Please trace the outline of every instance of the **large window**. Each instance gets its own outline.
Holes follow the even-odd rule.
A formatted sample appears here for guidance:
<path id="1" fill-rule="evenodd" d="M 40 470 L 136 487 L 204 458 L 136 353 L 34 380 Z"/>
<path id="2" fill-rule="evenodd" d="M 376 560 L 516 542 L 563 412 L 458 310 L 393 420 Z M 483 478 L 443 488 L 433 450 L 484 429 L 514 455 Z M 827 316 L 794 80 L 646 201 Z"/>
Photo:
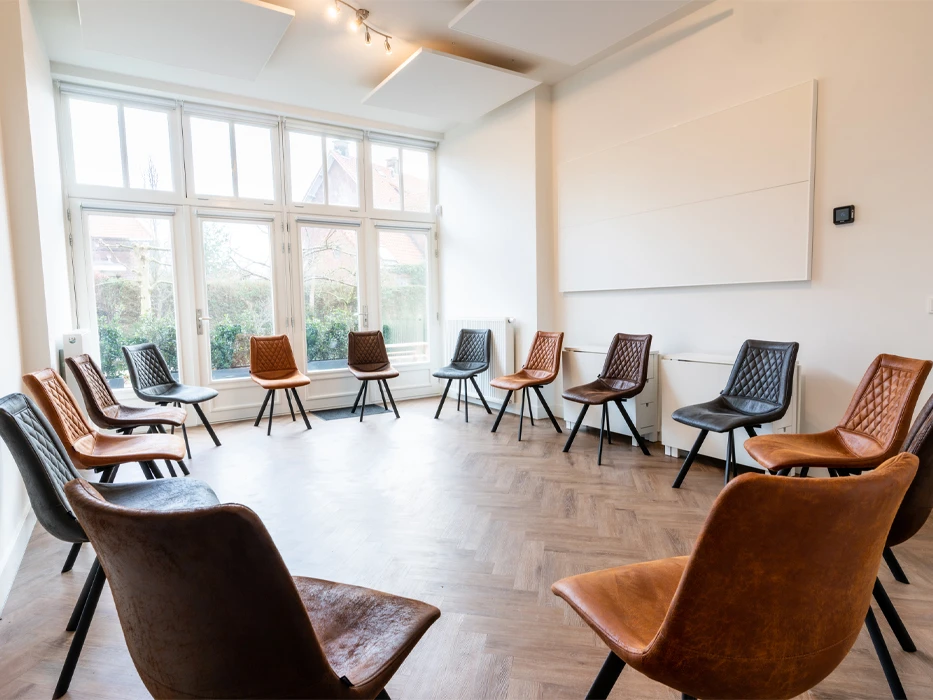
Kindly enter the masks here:
<path id="1" fill-rule="evenodd" d="M 428 359 L 428 237 L 425 231 L 379 229 L 380 289 L 380 304 L 382 327 L 390 357 L 395 361 L 424 361 Z"/>
<path id="2" fill-rule="evenodd" d="M 193 172 L 193 187 L 195 196 L 239 198 L 270 201 L 275 200 L 274 152 L 273 147 L 274 136 L 272 127 L 202 116 L 191 116 L 189 122 Z"/>
<path id="3" fill-rule="evenodd" d="M 353 139 L 319 135 L 288 129 L 291 198 L 294 205 L 315 204 L 325 204 L 356 209 L 360 204 L 360 170 L 358 156 L 358 142 Z"/>
<path id="4" fill-rule="evenodd" d="M 430 156 L 428 151 L 376 143 L 371 144 L 373 193 L 373 207 L 377 209 L 418 213 L 429 213 L 431 209 Z"/>

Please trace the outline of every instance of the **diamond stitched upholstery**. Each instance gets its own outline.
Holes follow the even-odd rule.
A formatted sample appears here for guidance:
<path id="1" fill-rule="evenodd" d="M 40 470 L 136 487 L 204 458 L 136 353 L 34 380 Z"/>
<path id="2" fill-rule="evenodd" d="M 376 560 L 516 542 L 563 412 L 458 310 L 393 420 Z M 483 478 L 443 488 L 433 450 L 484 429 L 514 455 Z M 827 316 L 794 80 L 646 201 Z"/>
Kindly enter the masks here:
<path id="1" fill-rule="evenodd" d="M 388 364 L 389 361 L 385 344 L 381 331 L 369 331 L 365 332 L 349 332 L 348 364 L 355 365 L 377 365 Z"/>
<path id="2" fill-rule="evenodd" d="M 616 339 L 614 351 L 606 359 L 602 374 L 603 380 L 622 380 L 632 382 L 639 382 L 644 372 L 648 357 L 647 349 L 649 341 L 643 338 L 636 338 L 618 333 Z"/>
<path id="3" fill-rule="evenodd" d="M 536 370 L 554 373 L 559 365 L 560 334 L 546 334 L 539 331 L 536 336 L 524 367 L 527 370 Z"/>
<path id="4" fill-rule="evenodd" d="M 250 337 L 251 346 L 250 355 L 250 372 L 256 374 L 266 372 L 297 371 L 297 367 L 288 337 L 286 335 L 265 337 L 255 336 Z"/>
<path id="5" fill-rule="evenodd" d="M 136 349 L 127 351 L 128 358 L 133 365 L 137 382 L 136 390 L 141 390 L 160 385 L 174 384 L 175 380 L 171 376 L 166 369 L 162 357 L 155 345 L 147 344 Z"/>
<path id="6" fill-rule="evenodd" d="M 487 349 L 488 345 L 487 340 L 490 331 L 486 330 L 480 330 L 462 329 L 460 333 L 455 355 L 451 362 L 472 363 L 488 363 Z"/>
<path id="7" fill-rule="evenodd" d="M 64 491 L 64 484 L 80 475 L 72 466 L 65 462 L 45 428 L 28 405 L 15 414 L 16 421 L 28 439 L 42 463 L 63 506 L 71 513 Z"/>
<path id="8" fill-rule="evenodd" d="M 39 381 L 59 417 L 66 434 L 62 436 L 69 444 L 73 445 L 82 438 L 94 432 L 84 419 L 60 376 L 56 373 L 52 373 Z"/>
<path id="9" fill-rule="evenodd" d="M 882 444 L 887 444 L 898 426 L 904 401 L 910 394 L 910 387 L 916 377 L 915 373 L 906 370 L 880 365 L 876 371 L 866 389 L 859 398 L 851 415 L 842 428 L 871 436 Z"/>
<path id="10" fill-rule="evenodd" d="M 785 353 L 779 350 L 749 346 L 732 386 L 723 392 L 731 396 L 744 397 L 776 404 L 781 403 L 781 390 L 784 378 L 782 371 L 782 367 L 784 363 Z"/>
<path id="11" fill-rule="evenodd" d="M 85 354 L 75 358 L 73 365 L 77 366 L 80 372 L 81 376 L 75 378 L 80 381 L 83 377 L 84 383 L 88 390 L 93 401 L 101 411 L 109 407 L 117 405 L 117 402 L 112 392 L 105 382 L 97 368 L 93 364 L 89 356 Z"/>

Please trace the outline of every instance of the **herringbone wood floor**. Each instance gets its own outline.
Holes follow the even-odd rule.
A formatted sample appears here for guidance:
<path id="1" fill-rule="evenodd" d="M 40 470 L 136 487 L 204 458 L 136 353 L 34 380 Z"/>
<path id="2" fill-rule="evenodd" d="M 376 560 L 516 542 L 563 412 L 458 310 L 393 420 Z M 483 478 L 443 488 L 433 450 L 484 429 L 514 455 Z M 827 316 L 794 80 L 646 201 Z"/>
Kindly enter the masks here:
<path id="1" fill-rule="evenodd" d="M 610 566 L 688 553 L 722 481 L 722 470 L 711 463 L 695 465 L 681 491 L 670 489 L 679 462 L 665 457 L 659 444 L 647 458 L 625 443 L 607 448 L 603 467 L 596 467 L 596 435 L 581 432 L 571 454 L 561 454 L 562 440 L 545 421 L 526 428 L 523 443 L 516 440 L 517 417 L 506 417 L 497 435 L 488 433 L 493 419 L 474 406 L 468 426 L 449 401 L 441 421 L 433 421 L 434 401 L 401 403 L 401 421 L 389 414 L 372 416 L 361 425 L 354 420 L 314 421 L 312 432 L 285 418 L 276 419 L 271 439 L 248 422 L 218 426 L 223 446 L 215 449 L 202 430 L 192 431 L 195 458 L 190 463 L 193 476 L 209 481 L 222 500 L 247 504 L 260 514 L 293 573 L 368 586 L 429 601 L 442 609 L 442 615 L 387 688 L 394 698 L 582 698 L 606 655 L 605 647 L 548 588 L 563 576 Z M 59 574 L 68 547 L 36 528 L 0 625 L 0 698 L 50 698 L 71 637 L 63 629 L 93 559 L 87 546 L 71 574 Z M 881 576 L 921 650 L 911 655 L 901 651 L 883 621 L 882 626 L 910 697 L 933 697 L 933 529 L 929 528 L 897 550 L 912 585 L 897 584 L 883 566 Z M 147 696 L 128 655 L 109 591 L 105 589 L 68 697 L 124 699 Z M 879 666 L 864 631 L 848 658 L 826 681 L 808 694 L 812 698 L 890 698 Z M 612 698 L 671 698 L 679 695 L 627 669 L 615 687 Z M 121 479 L 138 479 L 138 470 L 128 466 Z"/>

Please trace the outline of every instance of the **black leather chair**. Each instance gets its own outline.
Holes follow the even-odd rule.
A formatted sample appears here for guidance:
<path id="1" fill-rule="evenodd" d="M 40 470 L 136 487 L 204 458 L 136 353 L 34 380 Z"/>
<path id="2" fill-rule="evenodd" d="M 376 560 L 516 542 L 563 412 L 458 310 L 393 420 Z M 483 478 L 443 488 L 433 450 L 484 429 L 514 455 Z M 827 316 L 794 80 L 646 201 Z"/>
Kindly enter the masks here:
<path id="1" fill-rule="evenodd" d="M 0 435 L 10 450 L 23 478 L 32 507 L 40 524 L 54 537 L 73 545 L 63 573 L 70 570 L 81 544 L 90 541 L 76 519 L 64 493 L 64 485 L 69 481 L 80 477 L 57 435 L 45 417 L 31 400 L 23 394 L 16 393 L 0 398 Z M 206 483 L 191 479 L 157 479 L 142 482 L 113 484 L 117 466 L 104 470 L 100 483 L 93 485 L 107 501 L 127 507 L 159 511 L 182 510 L 218 504 L 218 498 Z M 75 632 L 53 696 L 58 699 L 67 692 L 106 578 L 96 558 L 65 630 Z"/>
<path id="2" fill-rule="evenodd" d="M 199 404 L 217 397 L 218 392 L 209 388 L 181 384 L 173 378 L 163 356 L 154 343 L 144 343 L 139 345 L 123 346 L 122 350 L 126 361 L 133 389 L 139 399 L 163 406 L 172 405 L 179 407 L 183 404 L 192 405 L 216 446 L 221 444 Z M 181 425 L 189 460 L 192 458 L 186 427 Z"/>
<path id="3" fill-rule="evenodd" d="M 488 414 L 492 413 L 476 381 L 475 377 L 489 369 L 491 357 L 491 331 L 487 329 L 461 329 L 450 364 L 433 373 L 434 377 L 448 380 L 435 415 L 435 420 L 439 417 L 452 382 L 458 379 L 458 412 L 460 408 L 461 391 L 463 395 L 466 422 L 468 422 L 468 381 L 472 383 Z"/>
<path id="4" fill-rule="evenodd" d="M 673 419 L 683 424 L 698 428 L 700 433 L 683 464 L 673 484 L 673 488 L 679 488 L 709 432 L 728 433 L 724 482 L 728 483 L 732 472 L 737 470 L 733 430 L 743 428 L 751 438 L 756 436 L 754 428 L 782 418 L 790 405 L 793 375 L 799 344 L 795 342 L 786 343 L 755 340 L 746 340 L 741 347 L 725 389 L 713 401 L 679 408 L 672 415 Z"/>

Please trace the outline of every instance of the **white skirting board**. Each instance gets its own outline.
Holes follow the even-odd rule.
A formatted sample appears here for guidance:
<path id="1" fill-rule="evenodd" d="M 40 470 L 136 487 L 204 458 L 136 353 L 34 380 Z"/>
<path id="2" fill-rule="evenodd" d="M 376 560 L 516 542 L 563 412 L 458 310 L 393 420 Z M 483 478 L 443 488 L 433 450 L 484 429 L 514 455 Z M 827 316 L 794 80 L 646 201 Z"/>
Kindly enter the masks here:
<path id="1" fill-rule="evenodd" d="M 26 512 L 13 546 L 5 562 L 0 565 L 0 618 L 2 618 L 2 613 L 21 563 L 36 522 L 36 516 L 30 507 Z"/>

